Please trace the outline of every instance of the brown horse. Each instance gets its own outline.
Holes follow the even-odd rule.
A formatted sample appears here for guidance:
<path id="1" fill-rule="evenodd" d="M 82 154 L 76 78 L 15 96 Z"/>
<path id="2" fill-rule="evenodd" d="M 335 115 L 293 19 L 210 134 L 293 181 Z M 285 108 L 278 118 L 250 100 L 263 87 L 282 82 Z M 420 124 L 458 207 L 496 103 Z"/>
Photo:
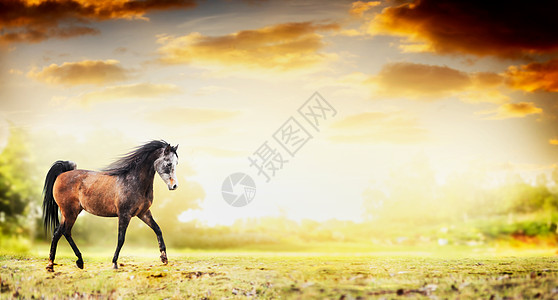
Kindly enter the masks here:
<path id="1" fill-rule="evenodd" d="M 164 141 L 152 141 L 135 149 L 100 172 L 85 170 L 77 170 L 75 163 L 68 161 L 58 161 L 53 164 L 46 177 L 44 188 L 43 214 L 45 228 L 54 230 L 47 269 L 52 272 L 54 263 L 58 240 L 64 235 L 78 259 L 75 264 L 83 270 L 83 260 L 81 254 L 71 236 L 71 230 L 79 213 L 83 210 L 95 215 L 106 217 L 118 217 L 119 221 L 118 232 L 118 244 L 112 261 L 114 270 L 118 268 L 117 262 L 120 250 L 124 242 L 126 230 L 132 217 L 136 216 L 152 228 L 157 237 L 161 254 L 160 258 L 163 263 L 167 264 L 166 248 L 163 239 L 161 230 L 153 218 L 150 209 L 153 199 L 153 184 L 155 172 L 159 174 L 170 190 L 174 190 L 178 187 L 174 168 L 178 162 L 178 157 L 176 152 L 178 145 L 174 147 Z M 61 214 L 61 221 L 58 220 L 58 207 Z"/>

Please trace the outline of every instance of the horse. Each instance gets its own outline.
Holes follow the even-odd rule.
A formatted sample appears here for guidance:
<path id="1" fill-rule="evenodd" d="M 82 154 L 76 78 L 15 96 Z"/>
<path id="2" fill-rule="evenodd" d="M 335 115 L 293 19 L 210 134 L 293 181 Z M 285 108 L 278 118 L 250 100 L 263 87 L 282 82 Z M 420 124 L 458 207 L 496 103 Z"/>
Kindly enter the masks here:
<path id="1" fill-rule="evenodd" d="M 160 258 L 163 264 L 168 264 L 165 245 L 161 229 L 155 221 L 150 210 L 153 200 L 153 184 L 156 171 L 171 190 L 175 190 L 178 186 L 175 172 L 175 168 L 178 163 L 177 146 L 173 146 L 162 140 L 154 140 L 136 148 L 100 171 L 83 170 L 77 169 L 77 165 L 70 161 L 56 161 L 47 173 L 44 186 L 43 215 L 45 230 L 53 231 L 47 270 L 54 271 L 54 263 L 58 241 L 63 234 L 77 257 L 76 266 L 82 270 L 84 266 L 82 256 L 71 236 L 71 230 L 79 214 L 83 210 L 97 216 L 108 217 L 118 217 L 118 242 L 112 261 L 114 270 L 118 268 L 117 260 L 125 239 L 126 230 L 132 217 L 138 217 L 155 232 L 161 254 Z M 57 216 L 60 209 L 61 221 Z"/>

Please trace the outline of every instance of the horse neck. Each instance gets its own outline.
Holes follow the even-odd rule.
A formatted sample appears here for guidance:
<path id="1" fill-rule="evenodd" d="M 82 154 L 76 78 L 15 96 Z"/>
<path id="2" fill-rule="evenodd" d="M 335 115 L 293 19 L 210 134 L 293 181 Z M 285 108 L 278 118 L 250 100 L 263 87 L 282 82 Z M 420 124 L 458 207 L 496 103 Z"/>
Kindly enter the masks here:
<path id="1" fill-rule="evenodd" d="M 145 160 L 144 160 L 140 166 L 131 172 L 132 177 L 137 185 L 136 187 L 139 192 L 147 196 L 152 195 L 155 172 L 154 162 L 158 156 L 153 153 Z"/>

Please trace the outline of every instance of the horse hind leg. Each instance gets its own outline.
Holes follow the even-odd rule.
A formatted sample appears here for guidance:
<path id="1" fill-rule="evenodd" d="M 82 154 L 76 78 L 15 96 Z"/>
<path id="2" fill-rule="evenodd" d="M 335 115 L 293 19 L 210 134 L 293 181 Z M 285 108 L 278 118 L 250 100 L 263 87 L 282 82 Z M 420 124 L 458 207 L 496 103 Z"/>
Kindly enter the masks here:
<path id="1" fill-rule="evenodd" d="M 74 216 L 73 214 L 71 218 L 66 219 L 66 223 L 65 229 L 63 233 L 66 239 L 67 240 L 78 259 L 76 262 L 77 267 L 81 269 L 83 269 L 84 265 L 83 262 L 82 255 L 76 245 L 71 235 L 71 230 L 79 213 L 79 212 Z"/>
<path id="2" fill-rule="evenodd" d="M 49 261 L 46 268 L 48 271 L 52 272 L 54 267 L 54 263 L 57 247 L 58 242 L 64 231 L 65 223 L 64 219 L 59 225 L 55 230 L 53 234 L 50 251 L 49 257 Z"/>

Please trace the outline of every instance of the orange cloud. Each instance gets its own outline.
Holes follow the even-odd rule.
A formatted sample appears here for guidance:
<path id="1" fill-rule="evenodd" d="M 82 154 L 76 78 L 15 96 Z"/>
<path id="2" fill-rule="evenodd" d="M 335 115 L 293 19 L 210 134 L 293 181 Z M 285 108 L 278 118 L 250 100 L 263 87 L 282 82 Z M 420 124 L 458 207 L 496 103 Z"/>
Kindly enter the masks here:
<path id="1" fill-rule="evenodd" d="M 500 104 L 505 103 L 510 101 L 510 97 L 504 94 L 497 89 L 486 90 L 476 89 L 473 89 L 461 92 L 456 95 L 460 100 L 466 103 L 476 104 L 481 103 L 489 103 Z"/>
<path id="2" fill-rule="evenodd" d="M 364 13 L 372 8 L 377 6 L 381 4 L 381 2 L 379 1 L 370 1 L 366 2 L 362 1 L 357 1 L 352 3 L 351 8 L 349 11 L 350 14 L 357 16 L 362 16 Z"/>
<path id="3" fill-rule="evenodd" d="M 549 142 L 549 144 L 554 145 L 558 145 L 558 139 L 554 138 L 555 139 L 550 139 Z"/>
<path id="4" fill-rule="evenodd" d="M 100 91 L 91 92 L 83 95 L 78 98 L 82 104 L 89 104 L 95 102 L 101 102 L 122 99 L 154 98 L 164 95 L 172 94 L 176 94 L 180 92 L 180 90 L 177 86 L 170 84 L 137 83 L 137 84 L 124 85 L 108 87 Z"/>
<path id="5" fill-rule="evenodd" d="M 116 82 L 128 79 L 128 75 L 129 71 L 120 66 L 119 62 L 115 60 L 98 61 L 86 60 L 78 62 L 66 62 L 60 65 L 52 64 L 39 71 L 35 69 L 31 70 L 27 75 L 40 81 L 51 84 L 64 85 L 81 85 L 85 84 L 102 85 L 108 83 Z"/>
<path id="6" fill-rule="evenodd" d="M 112 19 L 147 19 L 143 16 L 151 11 L 181 8 L 191 8 L 197 5 L 194 0 L 167 0 L 163 1 L 153 0 L 127 0 L 111 1 L 105 0 L 101 1 L 87 0 L 12 0 L 0 2 L 0 42 L 8 43 L 21 42 L 39 42 L 51 38 L 68 38 L 88 34 L 99 34 L 98 30 L 90 27 L 80 26 L 75 24 L 86 24 L 92 21 L 102 21 Z"/>
<path id="7" fill-rule="evenodd" d="M 447 97 L 454 96 L 467 103 L 494 103 L 501 104 L 509 101 L 509 97 L 502 93 L 500 90 L 504 85 L 505 79 L 502 74 L 490 72 L 465 72 L 445 66 L 441 66 L 406 62 L 396 62 L 384 65 L 377 75 L 371 77 L 367 82 L 374 87 L 376 94 L 380 97 L 402 97 L 426 101 L 434 101 Z"/>
<path id="8" fill-rule="evenodd" d="M 340 31 L 340 26 L 334 23 L 330 24 L 315 24 L 311 22 L 302 22 L 300 23 L 288 23 L 275 25 L 253 30 L 246 30 L 223 36 L 205 36 L 199 33 L 195 32 L 185 36 L 176 37 L 168 36 L 161 37 L 158 42 L 162 44 L 159 50 L 162 62 L 172 64 L 200 62 L 214 64 L 232 66 L 243 66 L 277 70 L 282 71 L 303 68 L 323 61 L 329 56 L 318 51 L 325 45 L 319 32 L 324 31 Z"/>
<path id="9" fill-rule="evenodd" d="M 441 66 L 402 62 L 386 64 L 372 80 L 379 87 L 381 95 L 397 96 L 401 96 L 414 98 L 426 96 L 430 96 L 429 100 L 437 97 L 444 96 L 456 91 L 464 90 L 472 84 L 471 79 L 467 73 L 450 68 L 446 66 Z"/>
<path id="10" fill-rule="evenodd" d="M 390 143 L 401 144 L 416 143 L 424 141 L 428 139 L 428 131 L 420 126 L 418 120 L 407 115 L 401 112 L 377 112 L 367 112 L 350 116 L 331 125 L 334 133 L 329 139 L 335 142 L 348 143 Z"/>
<path id="11" fill-rule="evenodd" d="M 554 59 L 543 63 L 531 63 L 526 65 L 509 67 L 505 74 L 507 80 L 507 84 L 512 88 L 530 92 L 537 91 L 558 92 L 558 59 Z"/>
<path id="12" fill-rule="evenodd" d="M 446 97 L 453 96 L 464 102 L 471 103 L 493 103 L 501 105 L 496 109 L 478 112 L 478 114 L 487 115 L 487 119 L 492 119 L 496 120 L 512 118 L 521 118 L 535 114 L 542 114 L 543 110 L 531 102 L 509 103 L 510 98 L 500 91 L 505 87 L 524 90 L 530 92 L 537 90 L 543 90 L 553 92 L 558 91 L 558 59 L 545 63 L 533 63 L 519 67 L 511 67 L 504 73 L 483 72 L 469 73 L 450 68 L 446 66 L 441 66 L 403 62 L 391 63 L 384 65 L 378 74 L 372 77 L 367 82 L 374 86 L 379 97 L 402 97 L 426 101 L 432 101 Z"/>
<path id="13" fill-rule="evenodd" d="M 522 118 L 532 114 L 542 114 L 543 110 L 540 108 L 535 106 L 535 104 L 531 102 L 521 102 L 519 103 L 507 103 L 502 105 L 495 110 L 479 112 L 479 114 L 483 114 L 490 115 L 486 119 L 496 120 L 512 118 Z"/>
<path id="14" fill-rule="evenodd" d="M 455 1 L 415 0 L 412 2 L 386 8 L 370 22 L 368 32 L 373 35 L 397 35 L 405 38 L 402 48 L 406 51 L 430 51 L 443 54 L 454 53 L 472 54 L 477 56 L 520 57 L 536 54 L 555 53 L 558 49 L 558 33 L 555 29 L 556 12 L 558 8 L 558 2 L 552 1 L 534 5 L 520 5 L 516 3 L 477 1 Z"/>
<path id="15" fill-rule="evenodd" d="M 384 65 L 377 75 L 373 76 L 367 81 L 374 89 L 376 94 L 380 97 L 402 97 L 426 101 L 435 101 L 447 97 L 454 96 L 467 103 L 493 103 L 500 104 L 509 102 L 509 97 L 501 92 L 501 88 L 504 87 L 505 77 L 501 74 L 490 72 L 465 72 L 445 66 L 441 66 L 406 62 L 396 62 Z"/>
<path id="16" fill-rule="evenodd" d="M 492 88 L 499 87 L 504 81 L 504 79 L 502 75 L 496 73 L 490 72 L 479 72 L 475 73 L 469 74 L 474 85 L 480 88 Z"/>
<path id="17" fill-rule="evenodd" d="M 49 38 L 70 38 L 83 35 L 95 35 L 100 33 L 100 31 L 96 29 L 87 27 L 83 27 L 73 26 L 75 27 L 61 28 L 56 27 L 46 30 L 42 28 L 33 29 L 29 28 L 23 31 L 13 32 L 9 31 L 1 35 L 0 36 L 0 42 L 4 43 L 39 42 L 45 40 Z"/>

